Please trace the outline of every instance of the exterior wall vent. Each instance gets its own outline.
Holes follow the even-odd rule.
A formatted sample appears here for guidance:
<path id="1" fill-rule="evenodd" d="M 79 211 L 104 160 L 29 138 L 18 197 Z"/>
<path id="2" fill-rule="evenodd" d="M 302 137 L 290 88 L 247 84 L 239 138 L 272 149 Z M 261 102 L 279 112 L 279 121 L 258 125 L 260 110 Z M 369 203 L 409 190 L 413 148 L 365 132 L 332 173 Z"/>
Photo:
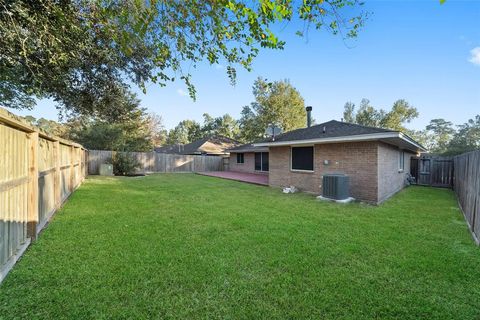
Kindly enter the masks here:
<path id="1" fill-rule="evenodd" d="M 344 200 L 349 198 L 349 177 L 345 175 L 341 174 L 327 174 L 323 176 L 322 193 L 323 197 L 332 199 L 337 200 Z"/>

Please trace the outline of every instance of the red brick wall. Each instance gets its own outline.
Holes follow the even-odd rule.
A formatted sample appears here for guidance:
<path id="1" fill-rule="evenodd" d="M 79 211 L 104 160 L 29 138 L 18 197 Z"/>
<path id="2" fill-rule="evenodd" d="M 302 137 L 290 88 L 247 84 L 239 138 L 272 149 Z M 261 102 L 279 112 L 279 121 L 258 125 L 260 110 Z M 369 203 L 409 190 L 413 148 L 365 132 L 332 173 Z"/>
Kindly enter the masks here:
<path id="1" fill-rule="evenodd" d="M 298 172 L 290 170 L 290 147 L 270 147 L 270 170 L 269 177 L 270 185 L 275 186 L 295 186 L 301 190 L 317 194 L 321 194 L 322 175 L 329 173 L 342 173 L 350 176 L 350 193 L 352 197 L 361 200 L 374 203 L 378 202 L 378 172 L 377 168 L 378 142 L 353 142 L 351 143 L 327 144 L 315 145 L 314 158 L 314 172 Z M 324 160 L 328 160 L 328 164 L 324 164 Z"/>
<path id="2" fill-rule="evenodd" d="M 404 171 L 399 171 L 399 148 L 383 143 L 379 143 L 378 152 L 379 163 L 378 168 L 379 185 L 378 192 L 378 203 L 382 202 L 390 197 L 397 192 L 404 188 L 406 184 L 406 177 L 410 170 L 410 159 L 415 154 L 404 151 Z"/>
<path id="3" fill-rule="evenodd" d="M 230 153 L 229 166 L 229 171 L 240 172 L 253 173 L 257 173 L 268 174 L 268 173 L 257 171 L 255 171 L 255 157 L 253 152 L 248 152 L 244 153 L 244 163 L 242 164 L 237 164 L 237 153 Z"/>

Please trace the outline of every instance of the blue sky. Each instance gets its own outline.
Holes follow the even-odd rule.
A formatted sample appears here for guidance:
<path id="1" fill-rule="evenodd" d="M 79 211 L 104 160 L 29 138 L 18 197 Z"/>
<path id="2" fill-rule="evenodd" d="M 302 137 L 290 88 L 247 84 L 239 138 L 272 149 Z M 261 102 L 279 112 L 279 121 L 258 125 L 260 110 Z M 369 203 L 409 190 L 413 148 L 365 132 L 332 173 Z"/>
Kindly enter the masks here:
<path id="1" fill-rule="evenodd" d="M 372 13 L 357 40 L 345 42 L 338 36 L 333 36 L 325 32 L 310 32 L 308 39 L 295 37 L 296 25 L 289 25 L 278 35 L 287 42 L 285 50 L 263 50 L 255 61 L 252 72 L 237 69 L 238 79 L 235 88 L 230 85 L 223 66 L 200 65 L 193 73 L 193 80 L 197 89 L 197 101 L 193 102 L 187 95 L 185 86 L 180 82 L 171 84 L 164 89 L 151 84 L 146 95 L 139 93 L 143 106 L 163 117 L 165 126 L 169 129 L 185 118 L 202 121 L 202 114 L 206 112 L 216 117 L 227 113 L 239 118 L 241 108 L 253 100 L 251 89 L 254 80 L 259 76 L 272 80 L 288 79 L 300 92 L 308 105 L 313 105 L 313 116 L 317 122 L 341 118 L 345 101 L 351 101 L 358 104 L 363 97 L 368 98 L 375 107 L 390 108 L 395 100 L 403 98 L 419 109 L 420 117 L 407 126 L 413 129 L 423 129 L 430 119 L 442 117 L 459 125 L 480 112 L 480 1 L 459 1 L 449 0 L 442 6 L 437 0 L 413 1 L 367 1 L 364 9 Z M 33 111 L 13 111 L 18 114 L 57 119 L 53 102 L 41 101 Z"/>

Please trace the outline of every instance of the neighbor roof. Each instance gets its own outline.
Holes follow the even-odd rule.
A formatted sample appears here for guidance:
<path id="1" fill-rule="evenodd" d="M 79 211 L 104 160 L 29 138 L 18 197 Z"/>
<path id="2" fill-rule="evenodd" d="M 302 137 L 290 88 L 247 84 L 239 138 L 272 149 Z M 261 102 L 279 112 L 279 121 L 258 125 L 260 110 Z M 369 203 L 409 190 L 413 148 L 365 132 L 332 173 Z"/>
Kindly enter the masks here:
<path id="1" fill-rule="evenodd" d="M 253 144 L 257 147 L 291 145 L 299 144 L 324 143 L 362 141 L 377 140 L 396 145 L 402 148 L 416 152 L 419 151 L 425 151 L 425 148 L 408 136 L 398 131 L 380 128 L 364 126 L 350 123 L 332 120 L 327 122 L 305 128 L 295 130 L 284 133 L 277 136 L 273 139 L 269 139 Z"/>
<path id="2" fill-rule="evenodd" d="M 175 145 L 171 145 L 160 147 L 155 148 L 155 151 L 161 153 L 165 153 L 186 154 L 184 155 L 193 154 L 224 154 L 228 153 L 227 149 L 236 146 L 240 144 L 239 142 L 233 139 L 224 136 L 218 135 L 213 136 L 208 136 L 204 138 L 194 141 L 188 144 L 182 145 L 179 144 Z"/>

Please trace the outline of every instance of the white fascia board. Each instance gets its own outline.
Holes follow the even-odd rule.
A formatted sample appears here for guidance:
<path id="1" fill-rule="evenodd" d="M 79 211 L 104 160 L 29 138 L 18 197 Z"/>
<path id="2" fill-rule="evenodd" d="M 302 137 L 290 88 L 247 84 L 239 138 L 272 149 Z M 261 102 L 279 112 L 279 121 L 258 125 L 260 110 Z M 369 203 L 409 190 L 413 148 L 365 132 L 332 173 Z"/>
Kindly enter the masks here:
<path id="1" fill-rule="evenodd" d="M 417 143 L 412 139 L 408 136 L 401 132 L 399 132 L 399 137 L 403 140 L 413 145 L 419 149 L 419 151 L 427 152 L 427 149 L 421 145 Z"/>
<path id="2" fill-rule="evenodd" d="M 383 133 L 379 133 L 358 135 L 323 138 L 300 140 L 285 141 L 256 143 L 252 144 L 256 147 L 267 147 L 282 146 L 305 145 L 309 145 L 327 143 L 356 142 L 354 141 L 371 141 L 385 139 L 398 138 L 414 146 L 422 151 L 426 151 L 425 148 L 415 142 L 407 136 L 400 132 L 387 132 Z"/>
<path id="3" fill-rule="evenodd" d="M 301 140 L 270 142 L 256 143 L 252 144 L 256 147 L 268 147 L 279 146 L 302 145 L 306 145 L 326 143 L 340 142 L 363 141 L 376 140 L 380 139 L 393 138 L 400 138 L 399 132 L 387 132 L 385 133 L 365 134 L 361 135 L 345 136 L 311 139 Z"/>
<path id="4" fill-rule="evenodd" d="M 265 152 L 269 152 L 268 147 L 264 147 L 266 148 L 258 149 L 250 149 L 238 150 L 234 150 L 228 152 L 232 153 L 248 153 Z"/>

